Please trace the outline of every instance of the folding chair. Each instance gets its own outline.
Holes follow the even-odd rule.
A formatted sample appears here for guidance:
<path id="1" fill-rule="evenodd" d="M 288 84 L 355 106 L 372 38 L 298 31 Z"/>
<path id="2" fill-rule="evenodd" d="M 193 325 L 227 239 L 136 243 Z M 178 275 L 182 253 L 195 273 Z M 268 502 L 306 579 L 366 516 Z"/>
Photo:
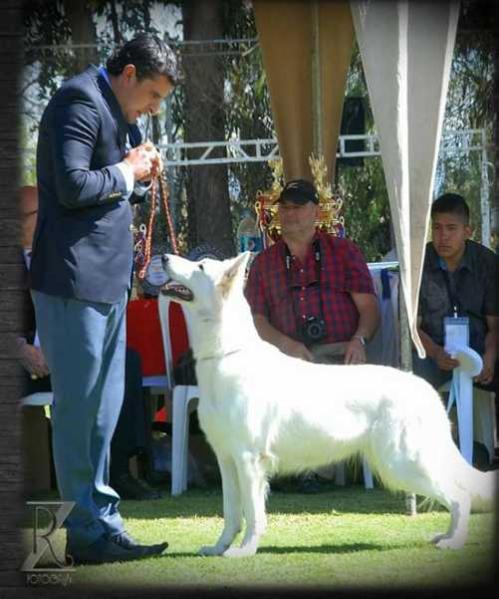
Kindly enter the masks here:
<path id="1" fill-rule="evenodd" d="M 472 399 L 472 406 L 467 406 L 453 398 L 451 381 L 447 381 L 437 390 L 441 394 L 449 392 L 448 405 L 448 411 L 455 400 L 459 438 L 459 447 L 461 453 L 470 464 L 473 460 L 473 441 L 475 440 L 481 443 L 486 447 L 489 457 L 489 463 L 493 463 L 497 441 L 496 416 L 494 392 L 487 391 L 473 386 Z"/>
<path id="2" fill-rule="evenodd" d="M 21 401 L 21 406 L 50 406 L 53 402 L 53 392 L 38 392 L 24 397 Z"/>

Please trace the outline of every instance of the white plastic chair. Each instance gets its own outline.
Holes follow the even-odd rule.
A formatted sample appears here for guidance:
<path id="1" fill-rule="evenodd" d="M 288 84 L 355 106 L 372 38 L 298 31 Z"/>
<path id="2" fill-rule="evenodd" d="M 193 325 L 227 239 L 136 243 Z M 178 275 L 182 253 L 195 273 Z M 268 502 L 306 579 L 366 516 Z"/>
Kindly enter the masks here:
<path id="1" fill-rule="evenodd" d="M 336 485 L 345 486 L 346 482 L 345 471 L 345 462 L 343 461 L 335 464 L 335 476 L 334 480 Z M 364 482 L 365 489 L 373 489 L 374 486 L 372 473 L 365 458 L 363 458 L 362 463 Z"/>
<path id="2" fill-rule="evenodd" d="M 21 406 L 50 406 L 53 402 L 53 392 L 37 392 L 39 393 L 34 393 L 25 397 L 21 401 Z"/>
<path id="3" fill-rule="evenodd" d="M 199 396 L 198 385 L 182 385 L 176 384 L 174 376 L 174 360 L 177 356 L 172 345 L 173 336 L 170 330 L 170 307 L 173 302 L 168 296 L 160 293 L 158 297 L 158 307 L 162 333 L 167 373 L 171 384 L 172 400 L 172 437 L 171 494 L 175 496 L 184 492 L 187 488 L 188 447 L 189 435 L 189 416 L 192 411 L 197 408 L 197 400 Z M 190 336 L 190 329 L 191 325 L 186 311 L 182 310 L 186 324 L 188 339 Z"/>
<path id="4" fill-rule="evenodd" d="M 473 440 L 481 443 L 486 447 L 489 457 L 489 463 L 493 463 L 497 441 L 496 417 L 494 393 L 473 386 L 472 406 L 466 406 L 459 402 L 455 401 L 459 436 L 459 446 L 461 454 L 472 464 L 473 456 Z M 448 408 L 452 398 L 450 394 L 451 384 L 450 380 L 437 390 L 441 394 L 449 391 Z"/>

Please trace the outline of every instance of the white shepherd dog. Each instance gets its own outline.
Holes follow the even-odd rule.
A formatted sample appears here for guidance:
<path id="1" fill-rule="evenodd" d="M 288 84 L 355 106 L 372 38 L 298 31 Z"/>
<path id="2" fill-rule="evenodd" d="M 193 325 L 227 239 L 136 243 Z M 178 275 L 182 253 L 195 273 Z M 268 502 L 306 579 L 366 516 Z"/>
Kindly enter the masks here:
<path id="1" fill-rule="evenodd" d="M 473 468 L 463 459 L 451 437 L 449 420 L 437 392 L 424 380 L 412 374 L 389 367 L 373 365 L 319 365 L 288 356 L 258 337 L 248 303 L 243 294 L 245 270 L 249 257 L 247 253 L 223 262 L 206 259 L 195 263 L 171 254 L 163 257 L 164 268 L 172 280 L 162 289 L 190 311 L 193 328 L 191 341 L 196 362 L 196 371 L 200 393 L 198 412 L 200 424 L 217 457 L 223 484 L 224 528 L 216 545 L 201 548 L 202 555 L 247 556 L 255 554 L 266 525 L 265 503 L 269 477 L 275 473 L 293 473 L 305 471 L 358 454 L 365 456 L 371 468 L 388 488 L 410 492 L 433 498 L 449 509 L 451 517 L 448 531 L 437 535 L 433 541 L 439 548 L 461 548 L 466 541 L 470 509 L 492 510 L 496 477 L 494 473 L 483 473 Z M 243 517 L 247 524 L 240 547 L 230 547 L 241 528 Z"/>

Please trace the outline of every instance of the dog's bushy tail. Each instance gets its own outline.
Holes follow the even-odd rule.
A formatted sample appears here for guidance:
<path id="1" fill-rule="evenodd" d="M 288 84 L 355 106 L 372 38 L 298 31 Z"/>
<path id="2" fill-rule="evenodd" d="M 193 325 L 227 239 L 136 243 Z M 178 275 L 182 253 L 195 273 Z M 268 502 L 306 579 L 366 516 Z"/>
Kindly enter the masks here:
<path id="1" fill-rule="evenodd" d="M 499 471 L 493 471 L 483 472 L 473 467 L 458 453 L 459 465 L 458 471 L 459 475 L 457 483 L 462 488 L 469 492 L 471 496 L 471 507 L 474 512 L 489 512 L 494 510 L 499 489 Z"/>
<path id="2" fill-rule="evenodd" d="M 497 492 L 499 488 L 499 471 L 480 472 L 479 470 L 473 468 L 474 480 L 473 485 L 470 490 L 472 498 L 472 510 L 476 512 L 486 512 L 494 510 L 496 503 Z"/>

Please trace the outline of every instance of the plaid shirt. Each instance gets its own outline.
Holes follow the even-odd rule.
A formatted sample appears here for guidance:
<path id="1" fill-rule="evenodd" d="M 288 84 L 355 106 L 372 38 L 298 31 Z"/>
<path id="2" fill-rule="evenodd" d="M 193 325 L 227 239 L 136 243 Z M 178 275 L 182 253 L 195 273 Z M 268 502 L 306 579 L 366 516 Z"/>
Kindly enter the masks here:
<path id="1" fill-rule="evenodd" d="M 306 318 L 312 316 L 320 318 L 321 314 L 320 303 L 322 299 L 327 335 L 320 343 L 329 343 L 350 340 L 357 328 L 358 320 L 358 311 L 351 297 L 351 292 L 375 294 L 372 279 L 364 259 L 358 247 L 350 241 L 323 233 L 317 233 L 314 238 L 319 240 L 321 252 L 321 266 L 320 289 L 318 283 L 318 268 L 313 247 L 310 247 L 303 265 L 297 257 L 292 256 L 289 277 L 286 271 L 286 244 L 281 240 L 255 257 L 251 267 L 245 291 L 246 297 L 253 313 L 264 315 L 276 329 L 294 339 L 301 340 L 297 330 L 297 321 L 305 322 Z"/>

